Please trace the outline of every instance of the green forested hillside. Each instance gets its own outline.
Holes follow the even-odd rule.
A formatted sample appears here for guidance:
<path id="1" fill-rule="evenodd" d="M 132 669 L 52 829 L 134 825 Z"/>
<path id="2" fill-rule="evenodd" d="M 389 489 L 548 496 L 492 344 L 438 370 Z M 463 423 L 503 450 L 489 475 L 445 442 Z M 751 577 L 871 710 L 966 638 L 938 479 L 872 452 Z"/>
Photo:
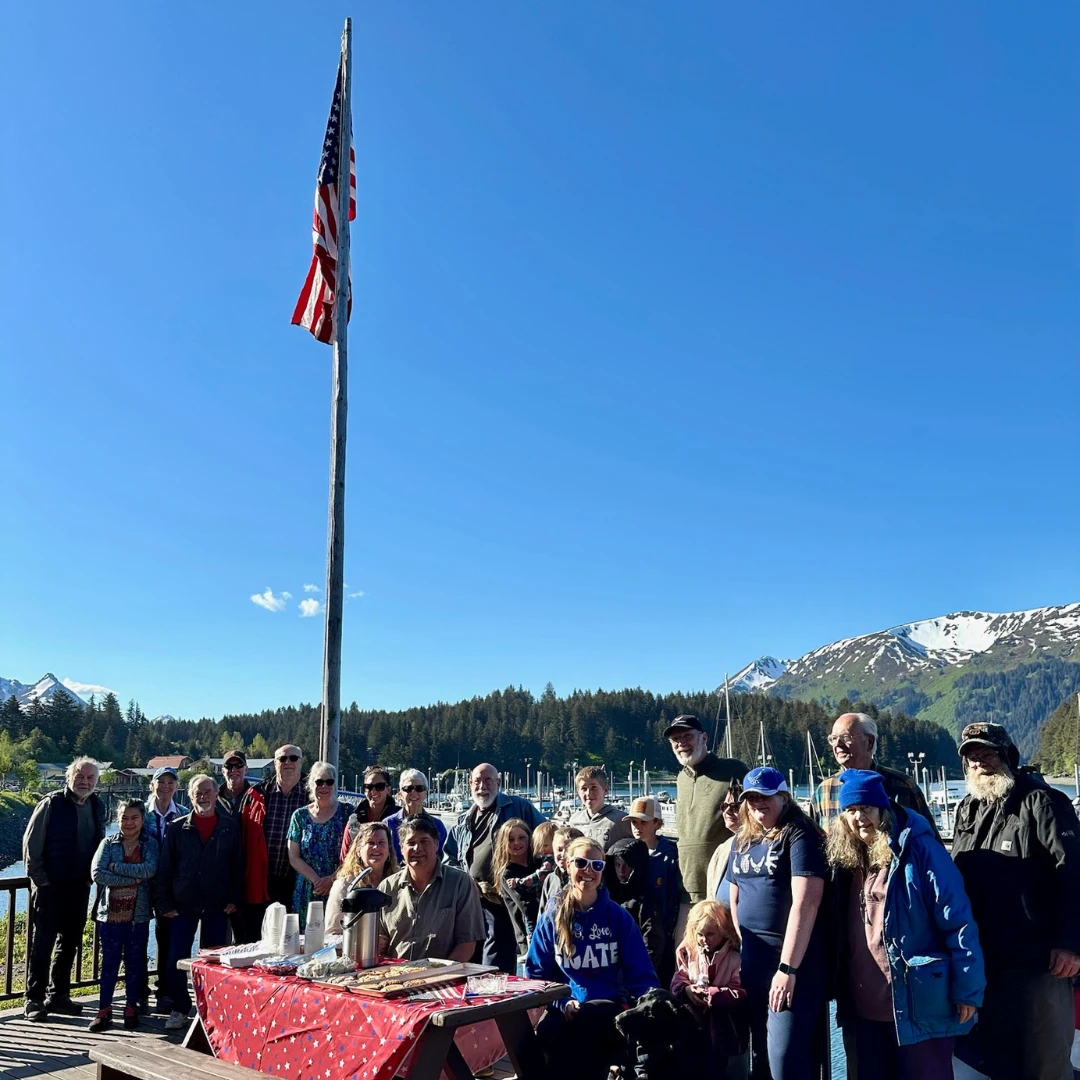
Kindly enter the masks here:
<path id="1" fill-rule="evenodd" d="M 631 761 L 647 760 L 652 771 L 671 771 L 675 762 L 661 734 L 668 722 L 682 711 L 699 714 L 711 735 L 719 708 L 715 693 L 657 695 L 641 689 L 577 691 L 560 698 L 550 684 L 539 697 L 519 687 L 451 704 L 441 703 L 394 712 L 360 710 L 354 703 L 342 716 L 341 767 L 348 778 L 372 761 L 439 771 L 487 760 L 523 776 L 525 758 L 560 778 L 569 762 L 604 762 L 616 773 L 624 776 Z M 23 711 L 11 698 L 0 710 L 0 746 L 16 747 L 40 761 L 63 761 L 75 753 L 88 753 L 118 765 L 142 766 L 155 754 L 182 753 L 194 759 L 216 755 L 241 742 L 256 756 L 268 756 L 273 748 L 287 741 L 299 743 L 310 760 L 318 746 L 318 707 L 306 704 L 253 714 L 227 715 L 218 720 L 148 722 L 134 701 L 124 713 L 111 695 L 84 713 L 69 716 L 69 703 Z M 835 716 L 849 705 L 845 701 L 829 706 L 752 694 L 732 696 L 734 753 L 750 765 L 757 761 L 759 724 L 764 724 L 770 753 L 776 766 L 806 775 L 806 730 L 810 730 L 827 768 L 833 763 L 824 739 Z M 925 752 L 927 765 L 957 767 L 954 741 L 942 727 L 882 711 L 880 759 L 898 768 L 907 767 L 907 752 Z"/>

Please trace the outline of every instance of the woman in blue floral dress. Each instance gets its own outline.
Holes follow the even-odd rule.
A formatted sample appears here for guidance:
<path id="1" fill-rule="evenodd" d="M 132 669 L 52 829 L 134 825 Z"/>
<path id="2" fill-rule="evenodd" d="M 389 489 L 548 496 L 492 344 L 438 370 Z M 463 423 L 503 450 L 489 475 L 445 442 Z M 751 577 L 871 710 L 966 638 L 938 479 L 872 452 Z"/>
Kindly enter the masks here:
<path id="1" fill-rule="evenodd" d="M 295 811 L 291 819 L 287 836 L 290 865 L 298 872 L 291 909 L 299 914 L 301 930 L 305 927 L 307 908 L 310 901 L 327 899 L 340 863 L 342 841 L 351 807 L 338 801 L 335 767 L 327 762 L 316 762 L 310 769 L 307 782 L 311 802 Z"/>

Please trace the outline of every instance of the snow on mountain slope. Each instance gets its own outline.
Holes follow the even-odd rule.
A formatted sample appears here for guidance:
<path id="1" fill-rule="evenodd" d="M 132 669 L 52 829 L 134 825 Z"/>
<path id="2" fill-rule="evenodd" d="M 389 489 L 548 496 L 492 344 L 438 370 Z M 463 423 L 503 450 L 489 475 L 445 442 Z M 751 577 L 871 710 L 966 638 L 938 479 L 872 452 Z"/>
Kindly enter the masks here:
<path id="1" fill-rule="evenodd" d="M 976 655 L 994 650 L 1022 657 L 1049 651 L 1070 659 L 1080 660 L 1080 603 L 1009 613 L 995 613 L 966 611 L 899 625 L 864 635 L 843 639 L 814 649 L 793 661 L 785 662 L 766 656 L 741 670 L 732 685 L 740 691 L 769 690 L 782 680 L 782 686 L 811 681 L 820 682 L 834 675 L 849 679 L 885 681 L 933 669 L 963 665 Z"/>
<path id="2" fill-rule="evenodd" d="M 730 681 L 730 691 L 740 693 L 765 690 L 784 674 L 790 663 L 767 655 L 761 657 L 738 672 Z"/>
<path id="3" fill-rule="evenodd" d="M 24 706 L 33 701 L 47 702 L 58 690 L 63 690 L 81 703 L 86 704 L 76 693 L 66 686 L 51 673 L 47 674 L 33 684 L 27 685 L 13 679 L 6 679 L 0 676 L 0 700 L 6 700 L 13 695 L 18 699 L 20 705 Z"/>

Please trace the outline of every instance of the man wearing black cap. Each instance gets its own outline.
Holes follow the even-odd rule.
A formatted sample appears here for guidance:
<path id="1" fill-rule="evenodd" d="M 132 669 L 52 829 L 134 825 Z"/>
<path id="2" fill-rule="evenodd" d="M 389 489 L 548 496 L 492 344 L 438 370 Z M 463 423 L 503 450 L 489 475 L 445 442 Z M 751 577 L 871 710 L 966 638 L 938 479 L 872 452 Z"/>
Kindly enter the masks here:
<path id="1" fill-rule="evenodd" d="M 958 751 L 964 763 L 969 792 L 958 808 L 953 850 L 974 913 L 985 958 L 987 986 L 978 1026 L 984 1069 L 995 1080 L 1073 1080 L 1070 1056 L 1074 1028 L 1072 982 L 1080 969 L 1080 826 L 1065 794 L 1049 787 L 1035 771 L 1019 766 L 1019 753 L 1004 726 L 980 721 L 964 727 Z"/>
<path id="2" fill-rule="evenodd" d="M 246 756 L 243 750 L 235 749 L 228 752 L 223 760 L 224 780 L 219 788 L 219 805 L 224 805 L 231 813 L 236 814 L 239 809 L 244 796 L 251 786 L 246 777 L 247 765 Z"/>
<path id="3" fill-rule="evenodd" d="M 706 896 L 706 877 L 709 860 L 717 846 L 730 836 L 720 809 L 733 780 L 742 780 L 748 770 L 746 765 L 735 759 L 721 759 L 708 750 L 708 740 L 702 724 L 695 715 L 680 715 L 663 731 L 681 767 L 677 777 L 677 801 L 676 812 L 679 868 L 691 903 L 714 898 Z M 680 915 L 680 929 L 684 922 L 688 905 L 684 903 Z"/>

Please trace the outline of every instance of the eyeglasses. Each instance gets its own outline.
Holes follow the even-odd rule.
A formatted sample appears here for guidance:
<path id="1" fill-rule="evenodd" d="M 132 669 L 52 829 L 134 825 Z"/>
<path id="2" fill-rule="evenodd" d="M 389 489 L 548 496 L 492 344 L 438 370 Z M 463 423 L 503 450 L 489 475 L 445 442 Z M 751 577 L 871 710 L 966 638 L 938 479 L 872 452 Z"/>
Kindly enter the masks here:
<path id="1" fill-rule="evenodd" d="M 481 787 L 496 784 L 496 778 L 486 777 L 471 779 L 471 786 L 476 787 Z"/>
<path id="2" fill-rule="evenodd" d="M 389 785 L 385 782 L 377 782 L 375 783 L 364 783 L 363 787 L 365 791 L 373 791 L 380 792 L 385 790 Z"/>
<path id="3" fill-rule="evenodd" d="M 322 787 L 326 786 L 330 787 L 334 786 L 335 780 L 328 778 L 319 778 L 314 780 L 314 785 L 317 787 Z"/>
<path id="4" fill-rule="evenodd" d="M 721 812 L 724 814 L 738 814 L 739 810 L 739 806 L 738 803 L 728 803 L 726 802 L 721 805 Z"/>
<path id="5" fill-rule="evenodd" d="M 224 767 L 226 771 L 232 771 L 245 768 L 246 767 L 244 764 L 237 762 L 227 763 Z"/>
<path id="6" fill-rule="evenodd" d="M 287 755 L 282 755 L 276 758 L 277 762 L 282 763 L 286 762 L 295 763 L 300 761 L 300 755 L 296 754 L 291 754 Z"/>
<path id="7" fill-rule="evenodd" d="M 583 857 L 577 857 L 573 859 L 574 865 L 577 869 L 582 870 L 589 868 L 598 873 L 603 871 L 605 867 L 605 861 L 602 859 L 587 859 Z"/>
<path id="8" fill-rule="evenodd" d="M 842 735 L 829 735 L 826 740 L 830 746 L 844 745 L 845 746 L 852 746 L 858 736 L 851 734 L 844 734 Z"/>
<path id="9" fill-rule="evenodd" d="M 401 791 L 405 793 L 423 793 L 427 791 L 426 787 L 419 785 L 409 785 L 401 788 Z"/>

